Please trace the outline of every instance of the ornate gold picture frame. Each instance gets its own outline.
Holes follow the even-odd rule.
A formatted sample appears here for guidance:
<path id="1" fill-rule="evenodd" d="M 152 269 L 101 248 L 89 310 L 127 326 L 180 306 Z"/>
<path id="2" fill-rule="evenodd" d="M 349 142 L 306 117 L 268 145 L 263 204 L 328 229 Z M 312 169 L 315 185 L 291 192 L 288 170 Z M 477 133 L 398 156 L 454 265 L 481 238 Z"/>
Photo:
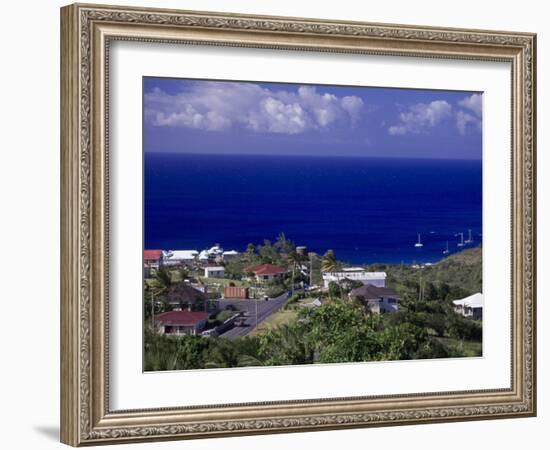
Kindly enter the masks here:
<path id="1" fill-rule="evenodd" d="M 233 14 L 75 4 L 61 8 L 61 441 L 74 446 L 144 441 L 335 429 L 361 427 L 534 416 L 536 412 L 536 190 L 536 100 L 536 35 L 528 33 L 440 28 Z M 451 60 L 508 62 L 511 66 L 511 219 L 511 386 L 507 388 L 461 391 L 414 393 L 380 396 L 300 400 L 132 410 L 114 410 L 110 407 L 109 364 L 109 182 L 109 47 L 116 41 L 128 41 L 191 45 L 199 44 L 212 46 L 447 59 Z"/>

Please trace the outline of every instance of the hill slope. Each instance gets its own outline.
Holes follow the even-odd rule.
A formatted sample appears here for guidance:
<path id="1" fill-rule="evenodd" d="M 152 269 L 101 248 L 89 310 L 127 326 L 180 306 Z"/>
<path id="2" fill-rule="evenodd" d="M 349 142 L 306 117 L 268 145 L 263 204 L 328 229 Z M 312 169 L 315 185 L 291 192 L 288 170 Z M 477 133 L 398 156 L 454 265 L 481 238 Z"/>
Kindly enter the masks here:
<path id="1" fill-rule="evenodd" d="M 478 292 L 482 292 L 482 249 L 480 245 L 479 247 L 468 249 L 445 258 L 434 265 L 416 269 L 407 265 L 392 265 L 385 268 L 388 275 L 388 285 L 393 287 L 402 293 L 416 291 L 420 285 L 428 283 L 432 284 L 437 288 L 447 284 L 450 289 L 449 296 L 455 298 L 472 294 Z"/>

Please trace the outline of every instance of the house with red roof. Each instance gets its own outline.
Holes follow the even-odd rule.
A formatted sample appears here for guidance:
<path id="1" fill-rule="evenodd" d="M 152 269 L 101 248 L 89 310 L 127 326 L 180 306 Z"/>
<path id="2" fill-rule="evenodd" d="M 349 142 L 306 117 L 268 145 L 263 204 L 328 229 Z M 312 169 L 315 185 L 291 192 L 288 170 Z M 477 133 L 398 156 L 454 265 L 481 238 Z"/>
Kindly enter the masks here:
<path id="1" fill-rule="evenodd" d="M 163 250 L 144 250 L 144 267 L 145 277 L 149 277 L 155 273 L 163 264 Z"/>
<path id="2" fill-rule="evenodd" d="M 209 314 L 205 312 L 193 311 L 170 311 L 159 314 L 155 318 L 155 322 L 160 332 L 160 333 L 170 335 L 198 335 L 205 327 L 209 318 Z"/>
<path id="3" fill-rule="evenodd" d="M 285 268 L 271 264 L 262 264 L 246 268 L 246 271 L 254 274 L 257 281 L 261 283 L 264 282 L 268 282 L 276 278 L 281 278 L 288 272 Z"/>

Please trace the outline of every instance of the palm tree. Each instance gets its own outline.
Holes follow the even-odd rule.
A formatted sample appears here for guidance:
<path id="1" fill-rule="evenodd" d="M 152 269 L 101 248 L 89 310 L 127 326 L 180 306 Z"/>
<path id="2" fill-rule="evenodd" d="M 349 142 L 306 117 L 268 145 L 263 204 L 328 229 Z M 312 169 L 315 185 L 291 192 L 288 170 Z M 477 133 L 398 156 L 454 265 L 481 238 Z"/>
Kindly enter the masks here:
<path id="1" fill-rule="evenodd" d="M 172 280 L 171 275 L 169 271 L 163 268 L 156 271 L 154 279 L 157 286 L 156 294 L 164 293 L 169 289 L 172 284 Z"/>
<path id="2" fill-rule="evenodd" d="M 337 272 L 340 268 L 340 264 L 337 260 L 334 251 L 330 248 L 323 257 L 321 267 L 322 272 L 327 273 L 333 272 Z M 343 297 L 343 292 L 338 279 L 337 283 L 340 289 L 340 296 Z"/>
<path id="3" fill-rule="evenodd" d="M 301 261 L 301 255 L 297 253 L 295 249 L 291 251 L 290 251 L 288 255 L 288 260 L 292 267 L 292 272 L 291 291 L 291 295 L 294 295 L 295 274 L 296 268 L 300 265 Z"/>
<path id="4" fill-rule="evenodd" d="M 256 249 L 254 245 L 255 244 L 250 243 L 247 245 L 246 254 L 246 258 L 249 264 L 250 264 L 255 260 L 256 254 Z"/>
<path id="5" fill-rule="evenodd" d="M 205 364 L 205 368 L 226 368 L 237 367 L 239 364 L 240 356 L 236 346 L 231 341 L 224 339 L 215 340 L 215 345 L 209 349 L 207 356 L 207 360 Z"/>
<path id="6" fill-rule="evenodd" d="M 272 341 L 272 345 L 270 349 L 268 358 L 271 365 L 305 364 L 313 362 L 313 352 L 309 341 L 304 334 L 304 328 L 300 327 L 292 326 L 288 324 L 282 324 L 273 331 L 271 335 Z"/>

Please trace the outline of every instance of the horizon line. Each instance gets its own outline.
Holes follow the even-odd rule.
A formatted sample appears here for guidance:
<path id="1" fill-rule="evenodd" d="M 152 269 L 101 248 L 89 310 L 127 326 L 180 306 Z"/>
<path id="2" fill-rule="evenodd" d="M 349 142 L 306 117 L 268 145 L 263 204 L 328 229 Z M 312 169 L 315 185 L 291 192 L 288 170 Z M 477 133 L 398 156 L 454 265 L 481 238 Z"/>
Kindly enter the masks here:
<path id="1" fill-rule="evenodd" d="M 301 157 L 324 158 L 345 158 L 368 159 L 399 159 L 416 160 L 420 159 L 425 160 L 445 160 L 468 161 L 483 161 L 483 158 L 467 158 L 447 157 L 417 156 L 382 156 L 360 155 L 351 154 L 335 155 L 316 155 L 300 153 L 296 154 L 258 153 L 221 153 L 205 152 L 201 153 L 197 152 L 160 151 L 148 151 L 144 150 L 142 154 L 175 155 L 210 156 L 249 156 L 272 157 Z"/>

